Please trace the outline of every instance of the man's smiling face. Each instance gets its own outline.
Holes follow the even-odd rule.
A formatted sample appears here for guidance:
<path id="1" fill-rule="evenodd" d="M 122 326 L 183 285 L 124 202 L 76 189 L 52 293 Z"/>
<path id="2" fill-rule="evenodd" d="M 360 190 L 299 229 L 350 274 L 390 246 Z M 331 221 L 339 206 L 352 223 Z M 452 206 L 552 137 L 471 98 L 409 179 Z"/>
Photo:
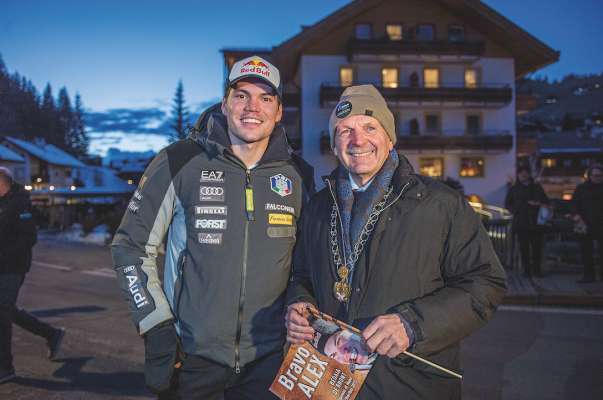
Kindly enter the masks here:
<path id="1" fill-rule="evenodd" d="M 353 115 L 339 121 L 336 126 L 334 153 L 342 164 L 352 175 L 357 184 L 364 185 L 377 174 L 383 165 L 393 147 L 393 145 L 387 133 L 376 118 L 370 116 L 360 115 Z"/>
<path id="2" fill-rule="evenodd" d="M 234 87 L 230 89 L 227 97 L 222 101 L 222 112 L 227 117 L 228 129 L 234 144 L 240 144 L 245 143 L 250 144 L 259 142 L 268 141 L 271 134 L 276 124 L 281 120 L 282 114 L 282 108 L 278 99 L 271 86 L 255 79 L 238 81 Z"/>

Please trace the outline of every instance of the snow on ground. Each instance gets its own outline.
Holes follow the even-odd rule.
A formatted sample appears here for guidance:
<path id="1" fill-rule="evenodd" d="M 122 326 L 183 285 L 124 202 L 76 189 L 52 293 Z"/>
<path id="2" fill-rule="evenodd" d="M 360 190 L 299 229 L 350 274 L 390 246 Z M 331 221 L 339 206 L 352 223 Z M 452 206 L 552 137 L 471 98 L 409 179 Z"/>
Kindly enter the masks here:
<path id="1" fill-rule="evenodd" d="M 107 225 L 102 224 L 96 227 L 89 233 L 85 235 L 81 224 L 76 223 L 69 228 L 61 232 L 54 234 L 46 234 L 45 237 L 60 240 L 76 242 L 99 245 L 103 246 L 109 242 L 111 238 Z"/>

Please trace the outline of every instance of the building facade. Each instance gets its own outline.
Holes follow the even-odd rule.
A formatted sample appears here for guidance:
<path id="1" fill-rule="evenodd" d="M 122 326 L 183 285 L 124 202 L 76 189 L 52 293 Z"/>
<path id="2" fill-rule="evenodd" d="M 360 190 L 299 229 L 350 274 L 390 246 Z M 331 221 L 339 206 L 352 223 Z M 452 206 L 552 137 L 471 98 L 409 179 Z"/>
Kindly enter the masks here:
<path id="1" fill-rule="evenodd" d="M 259 49 L 261 56 L 269 56 L 279 68 L 285 83 L 284 92 L 285 113 L 283 122 L 293 145 L 315 169 L 317 178 L 330 172 L 338 163 L 329 148 L 328 129 L 329 114 L 347 85 L 373 83 L 385 97 L 395 116 L 398 139 L 397 149 L 408 158 L 418 173 L 443 179 L 449 177 L 461 182 L 466 194 L 475 194 L 489 203 L 502 205 L 509 180 L 515 175 L 515 79 L 558 60 L 559 53 L 554 51 L 481 2 L 452 0 L 356 0 L 342 8 L 271 50 Z M 226 70 L 239 58 L 253 54 L 255 50 L 223 49 Z"/>

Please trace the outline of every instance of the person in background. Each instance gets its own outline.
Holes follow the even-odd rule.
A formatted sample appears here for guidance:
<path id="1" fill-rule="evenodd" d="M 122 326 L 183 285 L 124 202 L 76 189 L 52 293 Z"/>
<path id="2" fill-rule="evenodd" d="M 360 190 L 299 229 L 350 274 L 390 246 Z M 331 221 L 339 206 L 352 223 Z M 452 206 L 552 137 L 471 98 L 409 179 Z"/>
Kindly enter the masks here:
<path id="1" fill-rule="evenodd" d="M 505 207 L 510 210 L 513 215 L 513 232 L 518 238 L 520 249 L 521 260 L 525 276 L 530 277 L 534 276 L 543 277 L 541 266 L 543 242 L 543 228 L 537 224 L 539 210 L 541 206 L 548 206 L 550 202 L 541 185 L 533 180 L 530 170 L 527 166 L 520 166 L 517 170 L 517 177 L 516 181 L 509 190 L 506 196 L 505 203 Z"/>
<path id="2" fill-rule="evenodd" d="M 593 244 L 597 241 L 599 264 L 602 265 L 603 245 L 603 165 L 597 163 L 590 166 L 586 172 L 586 181 L 577 186 L 572 198 L 572 208 L 575 214 L 574 219 L 577 224 L 581 224 L 586 226 L 586 230 L 585 234 L 579 236 L 579 243 L 581 252 L 581 256 L 584 267 L 584 273 L 580 283 L 586 283 L 593 282 L 596 276 L 595 272 L 593 255 L 594 251 Z"/>
<path id="3" fill-rule="evenodd" d="M 13 323 L 26 330 L 45 339 L 49 349 L 48 355 L 49 359 L 55 359 L 59 351 L 65 331 L 61 328 L 55 328 L 41 321 L 23 309 L 17 309 L 16 304 L 18 294 L 27 273 L 30 269 L 32 257 L 32 248 L 36 242 L 37 236 L 35 224 L 33 219 L 29 194 L 23 186 L 14 181 L 11 171 L 7 168 L 0 166 L 0 384 L 16 378 L 11 348 Z"/>

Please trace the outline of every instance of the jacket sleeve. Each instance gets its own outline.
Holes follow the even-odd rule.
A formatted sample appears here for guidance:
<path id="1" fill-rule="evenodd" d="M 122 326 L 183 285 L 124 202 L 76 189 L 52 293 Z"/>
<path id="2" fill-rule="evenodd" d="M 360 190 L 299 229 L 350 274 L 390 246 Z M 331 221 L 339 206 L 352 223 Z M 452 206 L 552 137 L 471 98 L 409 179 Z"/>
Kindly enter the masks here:
<path id="1" fill-rule="evenodd" d="M 174 318 L 160 282 L 156 260 L 157 253 L 171 222 L 175 207 L 175 193 L 167 156 L 167 152 L 164 150 L 159 153 L 146 170 L 130 202 L 112 242 L 112 257 L 120 288 L 127 302 L 138 331 L 141 336 L 155 326 Z"/>
<path id="2" fill-rule="evenodd" d="M 515 211 L 514 202 L 514 186 L 511 186 L 508 191 L 505 198 L 505 208 L 506 208 L 512 213 L 516 212 Z"/>
<path id="3" fill-rule="evenodd" d="M 287 299 L 286 304 L 289 305 L 298 302 L 308 302 L 316 305 L 317 302 L 314 296 L 309 263 L 308 264 L 306 255 L 311 253 L 305 248 L 308 242 L 307 238 L 309 218 L 309 210 L 310 206 L 306 205 L 303 210 L 297 234 L 297 241 L 294 249 L 292 273 L 290 279 L 287 291 Z"/>
<path id="4" fill-rule="evenodd" d="M 570 206 L 572 213 L 577 214 L 583 219 L 585 218 L 585 214 L 583 204 L 583 196 L 584 188 L 583 184 L 579 184 L 576 188 L 573 194 Z"/>
<path id="5" fill-rule="evenodd" d="M 418 354 L 430 354 L 440 351 L 465 337 L 486 323 L 492 316 L 498 305 L 502 300 L 506 290 L 505 272 L 495 253 L 490 240 L 478 216 L 463 198 L 458 197 L 456 210 L 450 218 L 448 234 L 444 245 L 441 266 L 444 282 L 443 287 L 425 296 L 397 306 L 391 311 L 399 312 L 412 327 L 415 335 L 415 343 L 412 351 Z"/>

